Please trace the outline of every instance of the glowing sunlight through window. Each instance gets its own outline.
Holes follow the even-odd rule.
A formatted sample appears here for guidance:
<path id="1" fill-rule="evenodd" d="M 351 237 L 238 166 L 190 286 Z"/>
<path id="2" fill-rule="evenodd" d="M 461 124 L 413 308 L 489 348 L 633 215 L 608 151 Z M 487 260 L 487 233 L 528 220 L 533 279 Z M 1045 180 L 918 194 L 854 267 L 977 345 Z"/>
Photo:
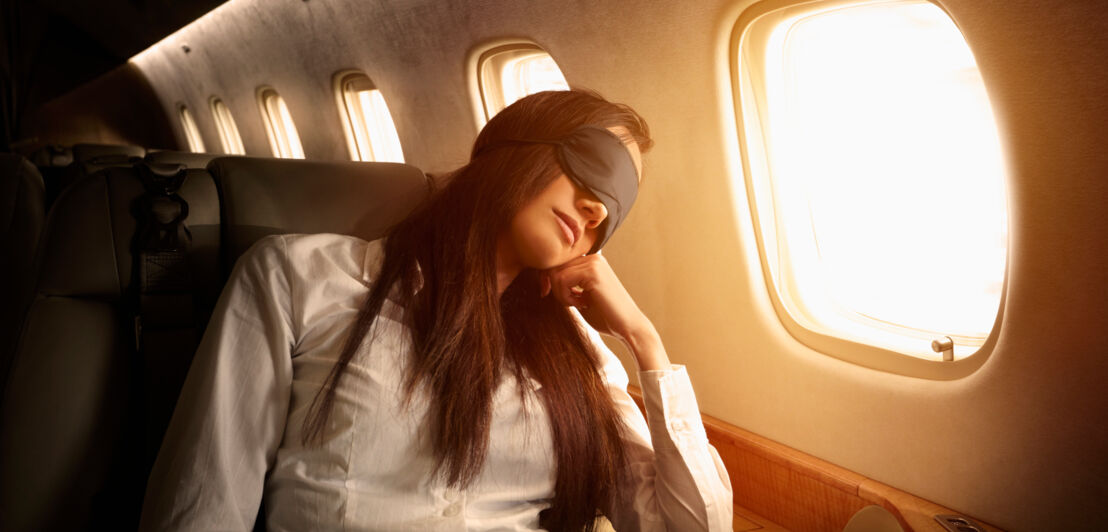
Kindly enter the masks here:
<path id="1" fill-rule="evenodd" d="M 190 151 L 200 153 L 205 152 L 205 147 L 197 126 L 188 108 L 184 105 L 179 105 L 179 115 Z"/>
<path id="2" fill-rule="evenodd" d="M 535 44 L 520 43 L 495 49 L 485 54 L 479 65 L 481 90 L 487 119 L 524 96 L 547 90 L 568 90 L 569 86 L 560 69 L 551 56 Z"/>
<path id="3" fill-rule="evenodd" d="M 352 159 L 360 161 L 404 162 L 402 147 L 389 109 L 381 93 L 366 76 L 359 74 L 351 74 L 341 77 L 337 87 L 341 110 L 344 114 L 346 135 Z"/>
<path id="4" fill-rule="evenodd" d="M 286 158 L 298 158 L 302 160 L 305 156 L 296 129 L 287 106 L 282 98 L 272 89 L 262 89 L 259 94 L 259 104 L 261 108 L 268 137 L 272 151 L 275 157 Z"/>
<path id="5" fill-rule="evenodd" d="M 211 110 L 220 134 L 220 140 L 222 149 L 225 154 L 236 155 L 245 155 L 245 150 L 241 138 L 234 120 L 227 106 L 218 97 L 211 100 Z"/>
<path id="6" fill-rule="evenodd" d="M 951 337 L 956 359 L 972 354 L 984 343 L 997 317 L 1007 262 L 1007 215 L 1004 166 L 995 121 L 976 61 L 960 32 L 942 9 L 924 1 L 852 4 L 845 7 L 795 9 L 750 25 L 740 50 L 741 102 L 747 164 L 764 261 L 784 309 L 800 325 L 816 332 L 933 360 L 942 357 L 931 350 L 931 340 Z"/>

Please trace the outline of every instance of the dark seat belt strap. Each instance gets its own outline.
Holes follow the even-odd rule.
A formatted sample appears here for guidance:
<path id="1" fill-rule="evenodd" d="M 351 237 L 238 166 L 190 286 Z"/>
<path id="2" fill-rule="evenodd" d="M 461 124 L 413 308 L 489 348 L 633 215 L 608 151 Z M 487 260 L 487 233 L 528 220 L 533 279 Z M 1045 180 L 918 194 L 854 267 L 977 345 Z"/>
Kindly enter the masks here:
<path id="1" fill-rule="evenodd" d="M 187 176 L 185 166 L 141 163 L 135 166 L 144 188 L 144 194 L 135 200 L 131 210 L 138 223 L 131 248 L 133 260 L 131 310 L 134 319 L 135 347 L 142 370 L 147 462 L 152 463 L 169 420 L 181 385 L 197 343 L 192 274 L 189 264 L 191 234 L 185 222 L 188 216 L 188 204 L 178 193 Z"/>

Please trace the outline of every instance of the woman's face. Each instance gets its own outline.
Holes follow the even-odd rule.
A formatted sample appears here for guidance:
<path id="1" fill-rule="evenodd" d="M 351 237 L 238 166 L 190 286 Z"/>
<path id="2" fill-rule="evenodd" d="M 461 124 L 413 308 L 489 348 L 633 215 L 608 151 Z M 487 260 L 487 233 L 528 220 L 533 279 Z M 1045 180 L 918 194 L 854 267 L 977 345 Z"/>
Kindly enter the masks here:
<path id="1" fill-rule="evenodd" d="M 574 183 L 570 178 L 563 174 L 556 178 L 517 212 L 513 218 L 506 234 L 502 236 L 502 249 L 511 254 L 519 266 L 543 270 L 563 264 L 574 258 L 586 254 L 592 247 L 598 237 L 598 228 L 608 215 L 606 207 L 591 191 Z M 635 163 L 636 169 L 641 181 L 641 154 L 637 144 L 632 141 L 627 147 Z M 618 135 L 627 133 L 625 127 L 608 128 Z"/>

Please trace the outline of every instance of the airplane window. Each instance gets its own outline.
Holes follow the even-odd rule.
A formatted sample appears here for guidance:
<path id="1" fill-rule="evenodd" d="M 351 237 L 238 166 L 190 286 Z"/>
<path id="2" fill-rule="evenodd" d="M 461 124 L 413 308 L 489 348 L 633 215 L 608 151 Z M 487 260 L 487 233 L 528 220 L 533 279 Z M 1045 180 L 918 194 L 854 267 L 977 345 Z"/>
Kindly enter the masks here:
<path id="1" fill-rule="evenodd" d="M 180 119 L 185 133 L 189 148 L 193 152 L 205 152 L 205 147 L 197 126 L 190 112 L 186 106 L 182 104 L 178 107 Z"/>
<path id="2" fill-rule="evenodd" d="M 272 88 L 264 88 L 259 91 L 258 99 L 271 148 L 275 157 L 286 158 L 304 158 L 304 153 L 296 129 L 284 100 Z"/>
<path id="3" fill-rule="evenodd" d="M 232 116 L 227 106 L 219 98 L 212 98 L 211 103 L 211 110 L 220 134 L 220 139 L 222 147 L 224 153 L 235 155 L 245 155 L 245 150 L 239 132 Z"/>
<path id="4" fill-rule="evenodd" d="M 530 43 L 514 43 L 493 48 L 484 53 L 478 61 L 480 95 L 483 102 L 486 121 L 505 107 L 527 95 L 548 90 L 568 90 L 569 86 L 559 67 L 550 55 L 537 45 Z"/>
<path id="5" fill-rule="evenodd" d="M 344 126 L 351 155 L 353 160 L 363 161 L 404 162 L 404 157 L 397 131 L 386 103 L 381 93 L 366 75 L 359 73 L 344 73 L 337 76 L 336 93 L 340 109 L 345 117 Z"/>
<path id="6" fill-rule="evenodd" d="M 952 339 L 955 359 L 975 353 L 995 326 L 1007 267 L 1007 214 L 1004 165 L 995 120 L 975 58 L 953 21 L 938 6 L 922 1 L 807 4 L 780 9 L 755 19 L 743 31 L 737 50 L 738 102 L 744 168 L 763 266 L 781 319 L 815 333 L 931 360 L 943 359 L 932 349 L 932 340 Z"/>

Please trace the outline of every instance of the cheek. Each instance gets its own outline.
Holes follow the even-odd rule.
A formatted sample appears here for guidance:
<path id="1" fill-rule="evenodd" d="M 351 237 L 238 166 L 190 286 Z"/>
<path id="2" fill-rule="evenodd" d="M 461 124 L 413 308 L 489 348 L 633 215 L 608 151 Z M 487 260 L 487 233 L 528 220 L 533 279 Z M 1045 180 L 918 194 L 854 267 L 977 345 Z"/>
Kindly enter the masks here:
<path id="1" fill-rule="evenodd" d="M 574 249 L 576 255 L 580 255 L 587 254 L 592 248 L 599 238 L 599 233 L 595 229 L 588 231 L 582 235 Z"/>
<path id="2" fill-rule="evenodd" d="M 540 222 L 532 211 L 525 210 L 520 212 L 513 218 L 509 231 L 509 236 L 514 250 L 520 263 L 526 267 L 540 269 L 551 267 L 547 263 L 551 260 L 552 254 L 549 239 L 543 234 Z"/>

